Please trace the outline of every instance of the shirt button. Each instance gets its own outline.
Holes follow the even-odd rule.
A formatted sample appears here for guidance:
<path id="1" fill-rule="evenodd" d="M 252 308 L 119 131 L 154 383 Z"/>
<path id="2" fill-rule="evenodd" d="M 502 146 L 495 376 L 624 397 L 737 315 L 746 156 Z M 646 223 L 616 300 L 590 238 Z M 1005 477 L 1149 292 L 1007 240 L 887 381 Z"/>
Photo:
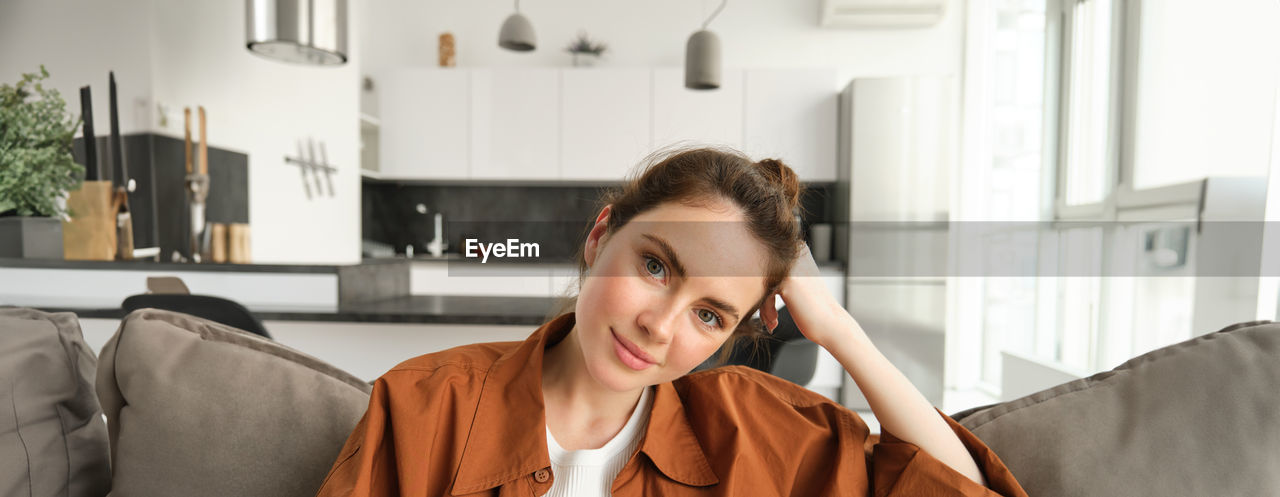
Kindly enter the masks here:
<path id="1" fill-rule="evenodd" d="M 541 483 L 547 482 L 550 478 L 550 471 L 544 468 L 536 471 L 533 476 L 536 482 Z"/>

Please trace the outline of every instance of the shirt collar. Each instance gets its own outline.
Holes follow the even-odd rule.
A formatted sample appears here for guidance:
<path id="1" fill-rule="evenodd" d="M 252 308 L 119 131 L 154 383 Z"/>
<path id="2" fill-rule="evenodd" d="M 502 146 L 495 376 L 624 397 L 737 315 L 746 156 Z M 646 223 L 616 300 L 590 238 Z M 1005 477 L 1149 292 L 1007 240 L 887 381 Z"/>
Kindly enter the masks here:
<path id="1" fill-rule="evenodd" d="M 543 353 L 548 344 L 558 343 L 575 326 L 574 312 L 561 315 L 542 325 L 522 343 L 500 356 L 491 366 L 483 386 L 454 483 L 453 494 L 460 495 L 487 490 L 550 466 L 546 437 L 545 412 L 541 387 L 541 377 Z M 649 420 L 640 449 L 662 473 L 673 480 L 692 486 L 705 486 L 719 483 L 685 415 L 683 404 L 671 381 L 656 386 Z M 517 412 L 535 415 L 511 415 Z"/>

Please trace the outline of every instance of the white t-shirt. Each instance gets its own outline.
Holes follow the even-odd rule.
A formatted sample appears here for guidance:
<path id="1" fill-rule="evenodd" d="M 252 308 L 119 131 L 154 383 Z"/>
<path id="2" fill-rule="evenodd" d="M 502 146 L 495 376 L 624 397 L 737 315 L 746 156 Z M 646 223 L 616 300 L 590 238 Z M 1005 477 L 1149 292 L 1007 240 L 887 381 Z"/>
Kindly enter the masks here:
<path id="1" fill-rule="evenodd" d="M 616 476 L 639 447 L 649 414 L 653 386 L 643 389 L 639 402 L 623 428 L 603 446 L 597 449 L 567 451 L 560 446 L 547 427 L 547 443 L 554 478 L 550 490 L 544 495 L 550 497 L 585 497 L 594 496 L 607 497 L 611 495 L 610 489 Z"/>

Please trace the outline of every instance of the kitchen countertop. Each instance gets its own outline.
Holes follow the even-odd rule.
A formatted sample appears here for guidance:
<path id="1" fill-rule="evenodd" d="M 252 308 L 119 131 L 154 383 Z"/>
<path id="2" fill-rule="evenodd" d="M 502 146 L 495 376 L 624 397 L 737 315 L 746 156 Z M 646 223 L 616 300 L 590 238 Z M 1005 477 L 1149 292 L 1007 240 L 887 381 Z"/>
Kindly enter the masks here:
<path id="1" fill-rule="evenodd" d="M 397 275 L 396 279 L 403 279 L 390 294 L 383 292 L 381 297 L 368 298 L 378 293 L 367 290 L 367 285 L 354 286 L 347 295 L 359 300 L 342 299 L 337 306 L 316 305 L 280 306 L 250 306 L 250 311 L 261 321 L 306 321 L 364 323 L 519 325 L 540 325 L 558 301 L 557 297 L 438 295 L 408 295 L 408 272 L 392 265 L 427 260 L 441 261 L 456 258 L 458 254 L 446 254 L 446 258 L 417 257 L 410 259 L 400 257 L 381 259 L 366 259 L 359 265 L 211 264 L 167 263 L 141 261 L 77 261 L 0 258 L 0 267 L 67 269 L 257 272 L 336 274 L 378 268 L 374 272 L 360 278 L 385 282 L 387 274 Z M 120 307 L 95 307 L 64 303 L 60 306 L 31 305 L 42 310 L 53 312 L 72 312 L 83 318 L 121 319 L 125 313 Z M 821 268 L 843 270 L 843 264 L 837 260 L 818 264 Z"/>
<path id="2" fill-rule="evenodd" d="M 192 271 L 254 272 L 299 273 L 336 273 L 342 268 L 346 267 L 397 263 L 407 261 L 403 258 L 365 259 L 359 263 L 343 265 L 331 264 L 326 265 L 312 264 L 307 265 L 277 264 L 184 263 L 158 262 L 147 260 L 121 261 L 98 261 L 46 259 L 0 258 L 0 267 L 44 269 L 84 269 L 129 270 Z"/>
<path id="3" fill-rule="evenodd" d="M 250 310 L 259 320 L 312 321 L 366 323 L 470 324 L 497 325 L 540 325 L 558 300 L 552 297 L 517 297 L 430 295 L 406 295 L 341 305 L 337 308 L 299 307 Z M 82 318 L 96 318 L 119 319 L 126 313 L 120 308 L 95 309 L 89 308 L 42 308 L 41 310 L 52 312 L 73 312 Z"/>
<path id="4" fill-rule="evenodd" d="M 408 261 L 416 263 L 421 262 L 452 262 L 465 261 L 469 263 L 476 263 L 474 258 L 469 259 L 457 252 L 447 252 L 438 257 L 427 254 L 415 254 L 412 258 L 399 255 L 391 257 L 377 257 L 373 258 L 365 257 L 364 262 Z M 513 265 L 542 265 L 553 266 L 576 267 L 576 264 L 569 262 L 558 262 L 533 261 L 509 263 Z M 833 259 L 816 263 L 819 268 L 844 270 L 844 263 L 837 259 Z"/>

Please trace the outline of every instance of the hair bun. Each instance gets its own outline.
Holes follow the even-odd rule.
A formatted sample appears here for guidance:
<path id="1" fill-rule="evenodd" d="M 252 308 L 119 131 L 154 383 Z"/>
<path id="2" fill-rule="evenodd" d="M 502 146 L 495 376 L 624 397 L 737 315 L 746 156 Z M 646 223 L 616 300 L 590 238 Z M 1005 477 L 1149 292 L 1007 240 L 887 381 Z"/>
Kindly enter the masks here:
<path id="1" fill-rule="evenodd" d="M 756 163 L 756 166 L 760 168 L 768 179 L 779 187 L 792 208 L 794 208 L 799 205 L 799 198 L 801 187 L 798 176 L 791 168 L 779 160 L 771 158 L 765 158 Z"/>

